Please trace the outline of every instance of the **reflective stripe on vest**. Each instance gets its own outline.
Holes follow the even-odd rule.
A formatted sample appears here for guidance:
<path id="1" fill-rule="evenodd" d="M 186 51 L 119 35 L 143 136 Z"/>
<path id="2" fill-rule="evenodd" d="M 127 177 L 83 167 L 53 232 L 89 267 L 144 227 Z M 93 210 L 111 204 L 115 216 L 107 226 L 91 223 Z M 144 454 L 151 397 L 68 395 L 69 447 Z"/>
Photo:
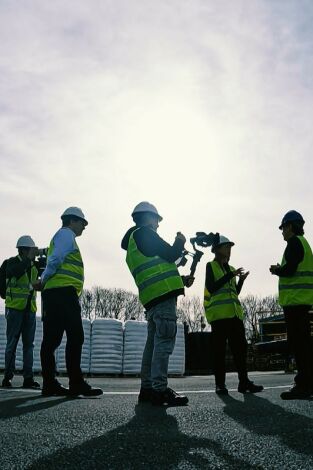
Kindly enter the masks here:
<path id="1" fill-rule="evenodd" d="M 212 294 L 211 295 L 205 286 L 204 295 L 204 305 L 206 318 L 209 323 L 216 320 L 235 317 L 236 316 L 241 319 L 243 319 L 243 310 L 237 294 L 236 283 L 235 277 L 230 280 L 230 281 L 217 291 Z M 226 273 L 222 268 L 217 261 L 211 261 L 211 265 L 215 281 L 223 277 Z M 231 271 L 236 270 L 230 266 Z"/>
<path id="2" fill-rule="evenodd" d="M 157 256 L 151 257 L 147 257 L 140 252 L 133 237 L 134 231 L 129 238 L 126 260 L 128 266 L 133 276 L 139 291 L 139 298 L 142 304 L 145 305 L 153 300 L 166 294 L 184 288 L 182 280 L 175 263 L 170 263 Z"/>
<path id="3" fill-rule="evenodd" d="M 67 255 L 62 263 L 57 270 L 55 274 L 48 279 L 44 287 L 44 290 L 54 288 L 67 287 L 71 286 L 75 288 L 79 296 L 83 290 L 84 278 L 84 267 L 83 262 L 79 248 L 75 240 L 75 250 Z M 54 245 L 53 238 L 49 246 L 48 255 L 48 264 L 49 262 L 49 257 L 53 253 Z"/>
<path id="4" fill-rule="evenodd" d="M 18 310 L 23 310 L 26 308 L 28 299 L 32 294 L 30 306 L 31 312 L 35 313 L 37 309 L 36 300 L 36 292 L 31 288 L 31 284 L 36 281 L 38 275 L 38 271 L 36 267 L 32 264 L 31 271 L 31 278 L 29 279 L 27 272 L 25 273 L 18 279 L 14 277 L 10 279 L 7 279 L 7 283 L 6 296 L 5 303 L 6 307 Z M 19 257 L 20 261 L 22 259 Z"/>
<path id="5" fill-rule="evenodd" d="M 304 256 L 302 262 L 298 264 L 297 270 L 293 276 L 279 278 L 279 302 L 281 306 L 298 305 L 313 305 L 313 257 L 311 248 L 304 236 L 298 236 L 304 250 Z M 283 257 L 281 265 L 283 266 L 286 264 L 285 255 Z"/>

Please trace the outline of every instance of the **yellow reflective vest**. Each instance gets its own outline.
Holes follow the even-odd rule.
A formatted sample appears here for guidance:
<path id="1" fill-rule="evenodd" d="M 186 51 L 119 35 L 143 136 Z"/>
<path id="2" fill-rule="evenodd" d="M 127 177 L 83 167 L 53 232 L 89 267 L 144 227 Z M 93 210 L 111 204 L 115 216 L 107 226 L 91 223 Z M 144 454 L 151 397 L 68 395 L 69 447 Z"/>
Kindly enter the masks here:
<path id="1" fill-rule="evenodd" d="M 205 286 L 204 293 L 204 305 L 206 318 L 209 323 L 218 320 L 235 317 L 243 319 L 243 310 L 240 302 L 238 296 L 235 277 L 234 277 L 217 291 L 211 294 Z M 222 268 L 218 262 L 214 260 L 215 261 L 210 262 L 214 277 L 214 281 L 216 281 L 223 277 L 227 272 Z M 230 266 L 231 271 L 235 271 L 234 267 Z"/>
<path id="2" fill-rule="evenodd" d="M 166 261 L 159 256 L 147 257 L 140 252 L 137 246 L 133 235 L 137 229 L 130 236 L 127 250 L 126 261 L 129 268 L 133 276 L 139 291 L 139 299 L 144 306 L 157 298 L 174 291 L 184 288 L 183 282 L 175 263 L 171 263 Z"/>
<path id="3" fill-rule="evenodd" d="M 301 241 L 304 251 L 304 256 L 302 262 L 298 264 L 297 270 L 293 276 L 279 278 L 279 302 L 281 306 L 304 305 L 313 305 L 313 257 L 311 248 L 305 237 L 301 236 L 296 237 Z M 286 264 L 285 255 L 283 257 L 281 265 L 283 266 Z"/>
<path id="4" fill-rule="evenodd" d="M 31 264 L 30 279 L 26 271 L 20 278 L 13 277 L 6 280 L 7 286 L 5 303 L 6 307 L 18 310 L 23 310 L 26 308 L 29 297 L 31 294 L 31 302 L 30 304 L 31 312 L 35 313 L 37 311 L 36 298 L 36 291 L 34 291 L 32 287 L 32 283 L 35 282 L 38 276 L 38 271 L 36 267 L 33 262 Z M 17 257 L 21 260 L 23 259 L 20 256 Z"/>

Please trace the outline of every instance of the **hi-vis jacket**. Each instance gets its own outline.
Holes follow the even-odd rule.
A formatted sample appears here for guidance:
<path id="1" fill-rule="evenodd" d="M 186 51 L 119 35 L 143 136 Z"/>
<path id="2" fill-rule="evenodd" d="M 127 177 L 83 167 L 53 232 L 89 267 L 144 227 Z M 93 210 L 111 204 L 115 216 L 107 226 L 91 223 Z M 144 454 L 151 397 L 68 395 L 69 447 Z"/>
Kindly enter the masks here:
<path id="1" fill-rule="evenodd" d="M 279 302 L 281 306 L 304 305 L 313 305 L 313 257 L 311 248 L 305 237 L 301 236 L 296 237 L 301 241 L 304 251 L 304 256 L 302 262 L 299 263 L 297 270 L 293 276 L 279 278 Z M 284 266 L 286 263 L 285 255 L 283 257 L 281 265 Z"/>
<path id="2" fill-rule="evenodd" d="M 218 320 L 235 317 L 236 316 L 241 319 L 243 319 L 243 310 L 238 297 L 235 277 L 234 277 L 217 291 L 211 294 L 205 286 L 204 295 L 204 305 L 206 318 L 209 323 Z M 214 280 L 216 281 L 224 276 L 225 272 L 218 262 L 214 260 L 210 263 L 211 265 L 214 276 Z M 231 271 L 236 271 L 231 265 L 230 267 Z"/>
<path id="3" fill-rule="evenodd" d="M 5 303 L 6 307 L 18 310 L 23 310 L 26 308 L 29 297 L 31 296 L 31 302 L 30 304 L 31 312 L 35 313 L 37 309 L 36 302 L 36 291 L 34 291 L 32 287 L 32 283 L 36 281 L 38 275 L 38 271 L 36 267 L 32 261 L 30 271 L 30 279 L 27 271 L 20 278 L 12 277 L 6 280 L 7 287 L 6 292 L 6 296 Z M 20 260 L 22 259 L 19 255 L 18 257 Z"/>
<path id="4" fill-rule="evenodd" d="M 134 231 L 130 236 L 128 246 L 126 260 L 128 266 L 133 276 L 139 291 L 139 299 L 144 306 L 155 299 L 178 289 L 183 289 L 183 282 L 175 263 L 168 262 L 158 256 L 147 257 L 140 252 L 133 237 Z"/>

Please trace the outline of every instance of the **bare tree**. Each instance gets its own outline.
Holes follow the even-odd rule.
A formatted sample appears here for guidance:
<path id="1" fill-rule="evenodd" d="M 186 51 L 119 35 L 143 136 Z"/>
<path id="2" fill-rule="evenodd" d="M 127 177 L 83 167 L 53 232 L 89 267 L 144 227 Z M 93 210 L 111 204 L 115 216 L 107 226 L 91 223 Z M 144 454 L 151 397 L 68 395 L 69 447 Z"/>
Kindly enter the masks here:
<path id="1" fill-rule="evenodd" d="M 177 313 L 179 320 L 186 324 L 191 332 L 203 331 L 205 329 L 206 325 L 204 318 L 204 310 L 202 300 L 197 295 L 192 297 L 183 297 L 179 299 L 178 304 Z"/>
<path id="2" fill-rule="evenodd" d="M 94 312 L 94 298 L 92 290 L 84 289 L 80 298 L 81 307 L 82 311 L 82 317 L 87 318 L 91 321 L 94 317 L 93 310 Z"/>

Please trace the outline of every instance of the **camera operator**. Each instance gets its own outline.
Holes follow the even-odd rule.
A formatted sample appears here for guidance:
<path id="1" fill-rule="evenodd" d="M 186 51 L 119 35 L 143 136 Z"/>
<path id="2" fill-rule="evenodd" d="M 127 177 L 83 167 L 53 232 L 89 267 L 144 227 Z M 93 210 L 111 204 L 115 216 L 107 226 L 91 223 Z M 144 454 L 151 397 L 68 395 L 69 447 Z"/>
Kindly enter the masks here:
<path id="1" fill-rule="evenodd" d="M 39 383 L 34 381 L 33 376 L 33 346 L 36 327 L 36 293 L 33 287 L 33 283 L 37 280 L 39 267 L 34 259 L 38 253 L 38 249 L 30 236 L 26 235 L 19 238 L 16 245 L 18 252 L 17 256 L 10 258 L 6 261 L 6 282 L 5 303 L 6 309 L 5 313 L 7 325 L 6 333 L 7 337 L 7 341 L 5 353 L 5 365 L 4 378 L 2 382 L 2 387 L 11 387 L 15 369 L 16 350 L 20 335 L 22 335 L 23 349 L 23 387 L 36 389 L 40 388 Z"/>
<path id="2" fill-rule="evenodd" d="M 184 285 L 188 287 L 193 284 L 193 276 L 180 277 L 175 261 L 182 256 L 186 240 L 183 234 L 178 233 L 172 246 L 167 243 L 156 233 L 160 222 L 162 218 L 155 207 L 147 202 L 141 202 L 135 208 L 132 214 L 133 219 L 136 225 L 128 230 L 122 241 L 121 247 L 127 251 L 126 261 L 139 290 L 139 298 L 146 310 L 148 325 L 148 335 L 142 361 L 141 376 L 141 387 L 138 402 L 151 402 L 156 405 L 184 405 L 188 404 L 188 398 L 177 393 L 168 387 L 167 379 L 169 358 L 174 348 L 177 329 L 176 322 L 176 307 L 177 297 L 184 294 Z"/>

